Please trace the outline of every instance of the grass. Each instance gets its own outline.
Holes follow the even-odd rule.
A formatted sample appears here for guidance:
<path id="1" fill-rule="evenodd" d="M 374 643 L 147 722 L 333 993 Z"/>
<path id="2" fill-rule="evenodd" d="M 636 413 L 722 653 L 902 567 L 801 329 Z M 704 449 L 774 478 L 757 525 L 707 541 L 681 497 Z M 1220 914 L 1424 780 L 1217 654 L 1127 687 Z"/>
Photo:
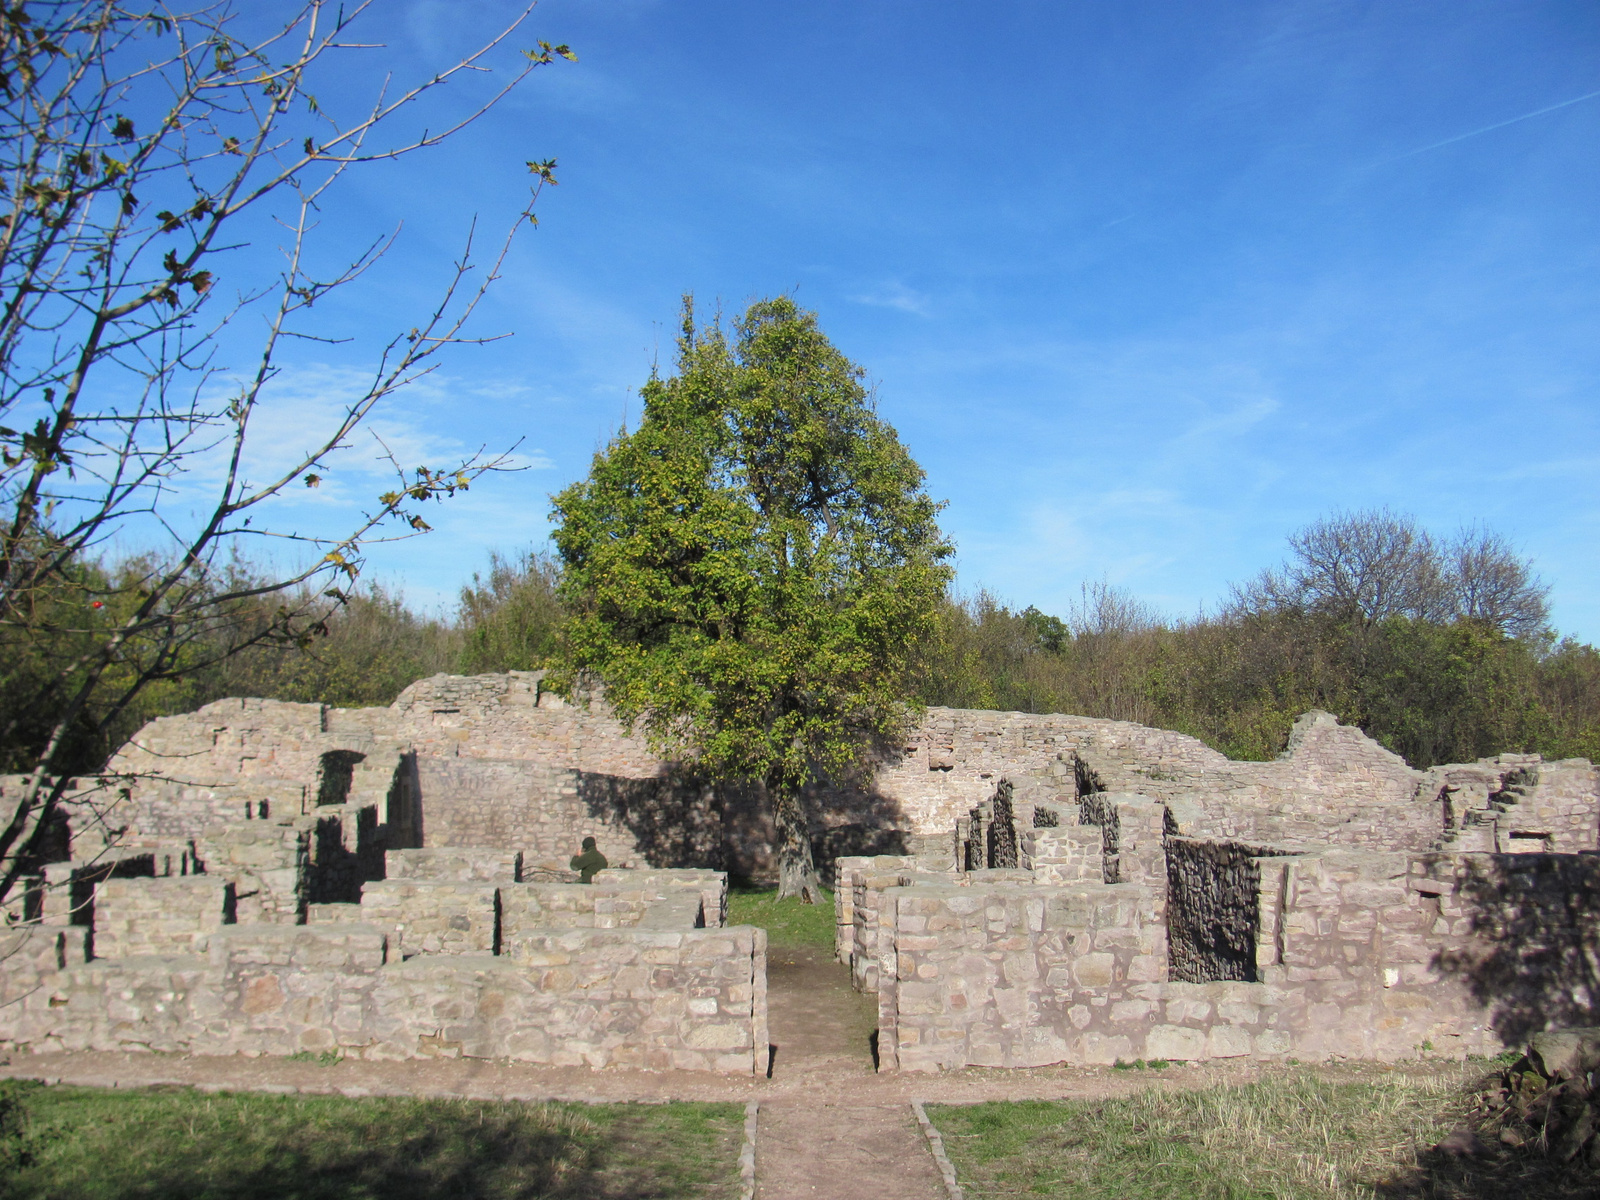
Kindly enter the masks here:
<path id="1" fill-rule="evenodd" d="M 358 1200 L 467 1200 L 732 1198 L 738 1194 L 737 1162 L 743 1110 L 734 1104 L 587 1105 L 201 1093 L 187 1088 L 108 1090 L 30 1085 L 20 1096 L 28 1114 L 27 1144 L 33 1160 L 0 1180 L 0 1195 L 26 1200 Z"/>
<path id="2" fill-rule="evenodd" d="M 1255 1083 L 1196 1091 L 1154 1088 L 1123 1099 L 1093 1102 L 1013 1102 L 928 1108 L 970 1198 L 1037 1196 L 1095 1200 L 1338 1200 L 1355 1197 L 1477 1195 L 1433 1188 L 1417 1173 L 1418 1151 L 1434 1145 L 1462 1120 L 1467 1079 L 1483 1074 L 1481 1064 L 1458 1073 L 1391 1073 L 1355 1082 L 1328 1081 L 1307 1071 L 1276 1072 Z"/>
<path id="3" fill-rule="evenodd" d="M 772 948 L 811 947 L 832 950 L 835 934 L 835 913 L 833 893 L 824 891 L 819 902 L 808 905 L 795 898 L 778 901 L 774 888 L 735 888 L 729 893 L 728 920 L 729 925 L 754 925 L 766 928 Z"/>

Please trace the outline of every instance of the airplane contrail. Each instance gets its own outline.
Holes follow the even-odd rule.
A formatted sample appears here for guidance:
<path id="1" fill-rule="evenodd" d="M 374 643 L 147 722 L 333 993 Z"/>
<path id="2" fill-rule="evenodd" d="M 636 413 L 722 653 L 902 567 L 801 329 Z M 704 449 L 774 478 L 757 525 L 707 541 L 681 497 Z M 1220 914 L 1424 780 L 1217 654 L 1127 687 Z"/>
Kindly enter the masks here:
<path id="1" fill-rule="evenodd" d="M 1592 92 L 1515 117 L 1479 128 L 1399 155 L 1387 161 L 1395 162 L 1433 150 L 1526 120 L 1571 106 L 1596 97 L 1600 95 L 1600 90 Z"/>

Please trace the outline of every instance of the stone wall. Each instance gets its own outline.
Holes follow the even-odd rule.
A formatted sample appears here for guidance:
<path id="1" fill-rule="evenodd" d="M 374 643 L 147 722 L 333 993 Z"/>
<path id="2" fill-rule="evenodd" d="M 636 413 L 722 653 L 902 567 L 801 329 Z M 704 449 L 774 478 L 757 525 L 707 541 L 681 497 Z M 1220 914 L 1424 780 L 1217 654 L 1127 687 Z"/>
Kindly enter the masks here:
<path id="1" fill-rule="evenodd" d="M 625 1065 L 754 1073 L 765 1068 L 765 934 L 758 929 L 723 927 L 726 880 L 706 872 L 606 872 L 600 885 L 398 879 L 364 884 L 360 902 L 308 905 L 311 924 L 234 924 L 233 883 L 212 875 L 99 880 L 92 940 L 81 926 L 28 925 L 9 932 L 0 980 L 0 1045 L 16 1050 L 139 1048 L 209 1054 L 274 1054 L 331 1050 L 365 1059 L 467 1054 L 553 1064 Z M 457 863 L 474 858 L 480 871 L 489 856 L 455 855 Z"/>
<path id="2" fill-rule="evenodd" d="M 493 884 L 445 882 L 402 879 L 369 883 L 363 887 L 360 906 L 363 921 L 386 933 L 389 956 L 399 961 L 416 955 L 499 954 L 501 941 L 499 889 Z"/>
<path id="3" fill-rule="evenodd" d="M 1104 1045 L 1131 1005 L 1147 1011 L 1128 989 L 1165 978 L 1165 932 L 1143 889 L 1131 884 L 1060 886 L 923 884 L 883 890 L 877 913 L 877 937 L 880 1063 L 899 1070 L 936 1070 L 967 1066 L 1028 1066 L 1067 1061 L 1109 1061 Z"/>
<path id="4" fill-rule="evenodd" d="M 1465 989 L 1475 1003 L 1489 1014 L 1493 1030 L 1506 1045 L 1513 1047 L 1541 1028 L 1600 1025 L 1600 853 L 1443 854 L 1415 856 L 1409 864 L 1408 888 L 1419 896 L 1433 921 L 1432 934 L 1447 941 L 1427 970 Z"/>
<path id="5" fill-rule="evenodd" d="M 0 1008 L 0 1043 L 14 1050 L 129 1050 L 250 1055 L 332 1051 L 357 1058 L 488 1057 L 557 1065 L 630 1066 L 752 1074 L 765 1068 L 765 936 L 754 927 L 674 931 L 571 930 L 526 940 L 514 957 L 482 955 L 428 956 L 384 964 L 384 933 L 370 924 L 342 923 L 328 926 L 235 925 L 211 934 L 207 954 L 82 962 L 79 931 L 34 927 L 20 936 L 0 982 L 9 1003 Z"/>
<path id="6" fill-rule="evenodd" d="M 184 1045 L 209 1053 L 359 1046 L 363 1055 L 505 1052 L 535 1060 L 759 1066 L 764 1038 L 764 959 L 756 941 L 725 927 L 728 863 L 758 874 L 770 865 L 770 822 L 759 786 L 708 788 L 652 755 L 599 705 L 575 707 L 545 692 L 535 673 L 420 681 L 387 708 L 354 710 L 234 700 L 150 724 L 112 764 L 125 775 L 74 794 L 62 863 L 45 865 L 9 909 L 10 920 L 43 921 L 16 958 L 18 979 L 62 995 L 13 1019 L 15 1045 Z M 1600 1020 L 1594 975 L 1600 784 L 1590 763 L 1511 755 L 1420 772 L 1324 713 L 1307 713 L 1274 763 L 1233 763 L 1182 734 L 1087 718 L 934 710 L 870 781 L 809 790 L 816 849 L 895 851 L 836 857 L 836 954 L 880 1004 L 880 1057 L 889 1070 L 1173 1057 L 1402 1057 L 1424 1042 L 1457 1051 L 1490 1049 L 1555 1012 Z M 573 884 L 566 860 L 592 834 L 614 866 L 588 887 Z M 115 993 L 88 1001 L 88 980 Z"/>
<path id="7" fill-rule="evenodd" d="M 444 882 L 491 882 L 498 883 L 521 882 L 523 875 L 524 857 L 521 852 L 471 847 L 445 847 L 447 848 L 391 850 L 386 853 L 384 878 L 439 881 Z"/>
<path id="8" fill-rule="evenodd" d="M 594 836 L 602 853 L 618 867 L 713 865 L 723 860 L 721 816 L 707 790 L 667 775 L 642 779 L 592 773 L 527 759 L 503 760 L 477 756 L 469 758 L 417 758 L 417 773 L 422 815 L 422 841 L 429 846 L 515 846 L 524 851 L 528 864 L 548 870 L 563 870 L 585 836 Z"/>
<path id="9" fill-rule="evenodd" d="M 185 954 L 204 950 L 209 936 L 235 920 L 234 886 L 215 876 L 196 875 L 185 877 L 138 879 L 107 879 L 97 885 L 93 913 L 93 951 L 98 957 L 119 958 L 147 955 Z"/>
<path id="10" fill-rule="evenodd" d="M 1453 764 L 1431 770 L 1418 792 L 1432 798 L 1440 811 L 1442 848 L 1464 851 L 1512 853 L 1579 852 L 1596 846 L 1596 768 L 1585 759 L 1544 762 L 1539 756 L 1506 754 L 1472 764 Z"/>
<path id="11" fill-rule="evenodd" d="M 1600 951 L 1600 854 L 1409 854 L 1347 850 L 1247 859 L 1244 846 L 1202 860 L 1228 878 L 1229 906 L 1257 905 L 1254 945 L 1227 945 L 1226 964 L 1253 951 L 1255 980 L 1176 981 L 1169 972 L 1167 934 L 1147 888 L 1132 884 L 1032 885 L 947 882 L 884 887 L 872 901 L 876 935 L 854 949 L 876 957 L 881 1061 L 899 1070 L 1228 1057 L 1390 1060 L 1415 1056 L 1424 1044 L 1444 1054 L 1493 1053 L 1541 1028 L 1596 1022 L 1600 1006 L 1593 968 Z M 1198 862 L 1193 845 L 1177 851 Z M 858 887 L 857 912 L 868 908 Z"/>
<path id="12" fill-rule="evenodd" d="M 759 876 L 771 870 L 772 828 L 759 785 L 711 789 L 655 757 L 598 702 L 575 706 L 544 690 L 537 672 L 419 680 L 386 708 L 352 710 L 252 700 L 219 701 L 194 713 L 151 722 L 112 762 L 128 798 L 101 797 L 128 828 L 123 843 L 164 845 L 198 838 L 217 823 L 309 814 L 338 791 L 329 781 L 348 773 L 344 802 L 374 808 L 384 847 L 501 846 L 526 853 L 528 864 L 559 871 L 586 835 L 618 866 L 720 867 Z M 1019 838 L 1027 839 L 1026 814 L 1038 806 L 1068 807 L 1095 793 L 1140 794 L 1164 806 L 1182 836 L 1280 847 L 1347 846 L 1381 850 L 1571 851 L 1594 845 L 1600 826 L 1600 783 L 1587 762 L 1544 763 L 1535 756 L 1511 756 L 1422 773 L 1326 713 L 1309 713 L 1295 724 L 1285 753 L 1272 763 L 1232 762 L 1189 736 L 1128 723 L 1056 714 L 1001 713 L 931 708 L 904 745 L 878 764 L 870 780 L 812 787 L 808 793 L 816 853 L 827 862 L 838 856 L 953 853 L 956 822 L 992 797 L 1002 779 L 1014 785 Z"/>

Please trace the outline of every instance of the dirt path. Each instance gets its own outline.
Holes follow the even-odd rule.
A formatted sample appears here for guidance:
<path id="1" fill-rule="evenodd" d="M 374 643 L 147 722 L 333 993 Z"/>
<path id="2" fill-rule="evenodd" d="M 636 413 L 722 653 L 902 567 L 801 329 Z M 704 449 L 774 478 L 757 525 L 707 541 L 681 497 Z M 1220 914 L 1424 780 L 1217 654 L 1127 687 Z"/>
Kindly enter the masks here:
<path id="1" fill-rule="evenodd" d="M 930 1151 L 909 1104 L 881 1106 L 818 1104 L 796 1098 L 761 1107 L 757 1145 L 757 1200 L 813 1200 L 817 1198 L 870 1197 L 874 1200 L 945 1200 L 946 1192 Z"/>
<path id="2" fill-rule="evenodd" d="M 829 1078 L 833 1086 L 762 1102 L 759 1116 L 756 1171 L 758 1200 L 814 1200 L 819 1197 L 873 1197 L 877 1200 L 943 1200 L 946 1192 L 926 1142 L 907 1100 L 863 1104 L 849 1093 L 873 1077 L 872 1038 L 876 1018 L 875 1003 L 851 990 L 848 971 L 822 949 L 780 947 L 768 953 L 768 995 L 773 1084 Z"/>
<path id="3" fill-rule="evenodd" d="M 826 1065 L 844 1077 L 870 1076 L 875 1070 L 872 1047 L 877 1017 L 875 998 L 857 994 L 850 985 L 849 971 L 822 948 L 782 946 L 768 951 L 768 1021 L 772 1050 L 771 1077 L 778 1081 L 798 1069 L 814 1070 Z"/>

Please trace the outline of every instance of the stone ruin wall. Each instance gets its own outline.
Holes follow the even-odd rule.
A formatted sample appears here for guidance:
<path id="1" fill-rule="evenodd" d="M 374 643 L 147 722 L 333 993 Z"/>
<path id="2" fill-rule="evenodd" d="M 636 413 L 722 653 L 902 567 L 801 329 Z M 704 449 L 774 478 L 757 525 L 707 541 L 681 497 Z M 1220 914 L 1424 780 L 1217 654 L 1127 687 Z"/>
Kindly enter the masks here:
<path id="1" fill-rule="evenodd" d="M 726 879 L 668 899 L 657 866 L 766 868 L 772 835 L 756 793 L 709 789 L 655 758 L 602 708 L 571 706 L 541 688 L 538 674 L 421 680 L 387 708 L 351 710 L 237 699 L 150 723 L 111 765 L 124 776 L 79 798 L 107 816 L 74 830 L 73 861 L 49 864 L 10 915 L 39 920 L 6 963 L 0 1040 L 20 1048 L 177 1048 L 208 1053 L 338 1050 L 373 1057 L 484 1053 L 533 1061 L 758 1070 L 765 1042 L 764 949 L 757 931 L 723 930 Z M 1467 1053 L 1536 1027 L 1546 1010 L 1600 1019 L 1579 965 L 1595 961 L 1596 773 L 1590 763 L 1513 755 L 1421 772 L 1325 714 L 1306 714 L 1276 762 L 1234 763 L 1187 736 L 1111 720 L 935 709 L 866 786 L 817 787 L 811 797 L 819 853 L 895 848 L 904 854 L 838 859 L 838 949 L 858 988 L 877 993 L 885 1070 L 1147 1058 L 1404 1056 L 1423 1043 Z M 623 872 L 596 893 L 553 882 L 587 833 Z"/>
<path id="2" fill-rule="evenodd" d="M 137 778 L 123 807 L 132 837 L 167 842 L 198 838 L 217 822 L 310 812 L 327 802 L 327 755 L 361 756 L 349 771 L 344 800 L 377 811 L 385 846 L 512 845 L 555 870 L 588 833 L 618 865 L 719 865 L 758 878 L 771 870 L 772 829 L 757 789 L 709 788 L 655 757 L 600 705 L 577 707 L 542 689 L 540 673 L 469 677 L 440 676 L 411 685 L 389 708 L 349 710 L 269 701 L 229 700 L 147 725 L 110 766 Z M 1560 852 L 1590 844 L 1594 770 L 1587 762 L 1545 763 L 1536 756 L 1516 755 L 1422 772 L 1324 713 L 1298 721 L 1284 756 L 1266 763 L 1233 762 L 1187 735 L 1094 718 L 930 708 L 898 757 L 880 764 L 869 784 L 818 786 L 809 795 L 818 858 L 877 852 L 939 853 L 951 846 L 955 823 L 1005 775 L 1024 805 L 1093 791 L 1138 792 L 1164 803 L 1183 835 L 1253 844 L 1362 846 L 1377 850 L 1427 847 L 1441 838 L 1462 850 Z"/>
<path id="3" fill-rule="evenodd" d="M 516 857 L 500 853 L 392 851 L 390 881 L 365 884 L 358 903 L 315 904 L 301 919 L 310 923 L 236 922 L 236 883 L 216 874 L 111 878 L 97 883 L 90 924 L 25 924 L 0 935 L 0 1042 L 15 1050 L 144 1050 L 206 1054 L 327 1052 L 367 1059 L 473 1056 L 557 1065 L 624 1066 L 752 1074 L 766 1066 L 765 931 L 725 926 L 726 876 L 711 871 L 602 872 L 591 886 L 519 881 Z"/>
<path id="4" fill-rule="evenodd" d="M 1096 792 L 1080 797 L 1079 825 L 1037 828 L 1033 840 L 1063 872 L 1048 879 L 1024 868 L 956 871 L 924 855 L 843 859 L 838 869 L 853 885 L 837 893 L 837 948 L 859 989 L 878 995 L 880 1060 L 898 1070 L 1209 1058 L 1399 1059 L 1432 1050 L 1443 1054 L 1494 1053 L 1542 1028 L 1595 1023 L 1600 1014 L 1600 857 L 1600 797 L 1567 787 L 1576 771 L 1562 763 L 1556 791 L 1587 807 L 1588 845 L 1576 853 L 1498 853 L 1307 846 L 1292 850 L 1176 836 L 1168 807 L 1147 796 Z"/>
<path id="5" fill-rule="evenodd" d="M 1339 851 L 1262 864 L 1275 867 L 1252 978 L 1184 981 L 1170 973 L 1171 947 L 1149 891 L 1127 884 L 1041 887 L 1011 882 L 916 882 L 887 888 L 868 905 L 876 939 L 860 952 L 876 958 L 880 1058 L 893 1070 L 939 1070 L 974 1065 L 1104 1064 L 1143 1059 L 1400 1059 L 1432 1050 L 1445 1055 L 1493 1053 L 1548 1025 L 1594 1022 L 1594 996 L 1582 994 L 1582 961 L 1596 952 L 1600 862 L 1592 856 L 1412 856 Z M 1563 909 L 1570 887 L 1590 899 L 1579 919 Z"/>

